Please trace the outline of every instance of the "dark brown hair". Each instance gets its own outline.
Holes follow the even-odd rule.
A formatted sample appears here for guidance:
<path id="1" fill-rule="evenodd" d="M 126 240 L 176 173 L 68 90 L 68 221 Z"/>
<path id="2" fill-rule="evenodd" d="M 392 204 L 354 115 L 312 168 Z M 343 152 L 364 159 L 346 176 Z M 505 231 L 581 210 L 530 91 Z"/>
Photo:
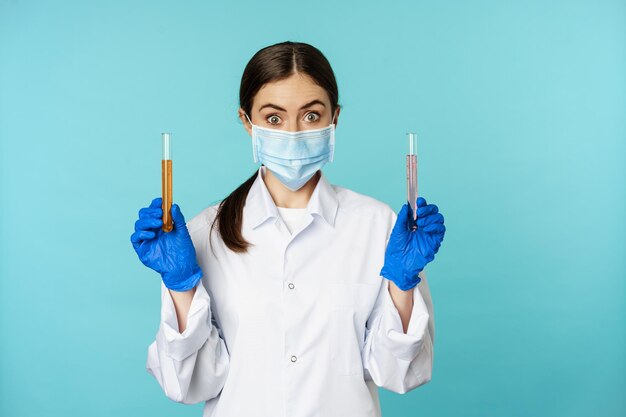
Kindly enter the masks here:
<path id="1" fill-rule="evenodd" d="M 306 74 L 317 84 L 326 90 L 331 103 L 331 115 L 339 108 L 338 99 L 338 90 L 335 75 L 327 59 L 317 48 L 305 43 L 287 41 L 265 47 L 257 52 L 250 60 L 245 68 L 241 79 L 239 95 L 240 107 L 251 117 L 253 100 L 258 91 L 267 83 L 278 81 L 287 78 L 296 73 Z M 256 172 L 224 199 L 219 204 L 213 226 L 217 223 L 218 230 L 226 246 L 234 252 L 245 253 L 251 244 L 244 239 L 241 232 L 244 205 L 249 191 L 257 176 Z"/>

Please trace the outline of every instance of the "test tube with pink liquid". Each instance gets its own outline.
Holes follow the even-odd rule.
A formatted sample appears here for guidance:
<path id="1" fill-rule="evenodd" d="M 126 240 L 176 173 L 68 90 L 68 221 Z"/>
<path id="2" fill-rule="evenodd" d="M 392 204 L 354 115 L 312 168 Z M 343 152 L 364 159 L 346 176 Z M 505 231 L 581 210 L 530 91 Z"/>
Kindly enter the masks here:
<path id="1" fill-rule="evenodd" d="M 412 132 L 407 134 L 408 144 L 408 152 L 406 156 L 407 187 L 407 200 L 412 210 L 412 222 L 410 222 L 410 227 L 414 232 L 417 228 L 417 200 L 418 196 L 417 171 L 417 134 Z"/>

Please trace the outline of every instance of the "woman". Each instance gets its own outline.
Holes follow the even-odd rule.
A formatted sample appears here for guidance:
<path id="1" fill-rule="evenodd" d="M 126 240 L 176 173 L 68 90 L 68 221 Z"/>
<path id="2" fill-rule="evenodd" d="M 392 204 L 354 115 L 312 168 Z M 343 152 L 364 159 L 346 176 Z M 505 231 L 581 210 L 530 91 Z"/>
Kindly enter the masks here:
<path id="1" fill-rule="evenodd" d="M 141 210 L 131 240 L 142 262 L 162 275 L 162 303 L 160 327 L 148 351 L 147 368 L 171 400 L 184 403 L 205 402 L 203 416 L 325 416 L 357 417 L 380 416 L 377 385 L 402 394 L 431 380 L 433 358 L 434 320 L 429 288 L 423 270 L 439 248 L 445 232 L 443 217 L 434 204 L 418 199 L 418 231 L 410 231 L 411 211 L 406 203 L 398 215 L 385 203 L 330 183 L 320 169 L 334 157 L 334 131 L 340 111 L 336 81 L 329 63 L 320 51 L 305 43 L 285 42 L 260 49 L 247 64 L 241 82 L 239 116 L 252 140 L 253 157 L 262 163 L 257 172 L 221 202 L 205 209 L 186 224 L 178 205 L 172 204 L 173 232 L 162 233 L 162 210 L 160 197 Z"/>

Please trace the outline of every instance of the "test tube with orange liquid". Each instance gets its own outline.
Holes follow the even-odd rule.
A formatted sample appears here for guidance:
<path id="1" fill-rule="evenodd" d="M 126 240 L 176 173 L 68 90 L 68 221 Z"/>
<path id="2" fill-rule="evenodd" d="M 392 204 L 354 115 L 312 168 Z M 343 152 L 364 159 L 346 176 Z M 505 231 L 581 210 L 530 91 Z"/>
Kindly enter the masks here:
<path id="1" fill-rule="evenodd" d="M 172 231 L 173 227 L 171 214 L 172 196 L 172 176 L 171 133 L 162 133 L 162 145 L 163 149 L 162 166 L 162 196 L 163 224 L 162 229 L 164 232 L 168 232 Z"/>

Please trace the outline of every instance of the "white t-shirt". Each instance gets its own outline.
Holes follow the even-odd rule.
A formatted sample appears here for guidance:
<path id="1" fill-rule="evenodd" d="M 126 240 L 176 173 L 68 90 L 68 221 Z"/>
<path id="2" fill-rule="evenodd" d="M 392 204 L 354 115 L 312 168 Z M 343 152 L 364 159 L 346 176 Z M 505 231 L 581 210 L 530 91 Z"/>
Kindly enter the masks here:
<path id="1" fill-rule="evenodd" d="M 285 223 L 289 232 L 293 235 L 294 230 L 297 230 L 300 226 L 306 222 L 309 216 L 306 208 L 290 208 L 280 207 L 276 206 L 282 219 Z"/>

